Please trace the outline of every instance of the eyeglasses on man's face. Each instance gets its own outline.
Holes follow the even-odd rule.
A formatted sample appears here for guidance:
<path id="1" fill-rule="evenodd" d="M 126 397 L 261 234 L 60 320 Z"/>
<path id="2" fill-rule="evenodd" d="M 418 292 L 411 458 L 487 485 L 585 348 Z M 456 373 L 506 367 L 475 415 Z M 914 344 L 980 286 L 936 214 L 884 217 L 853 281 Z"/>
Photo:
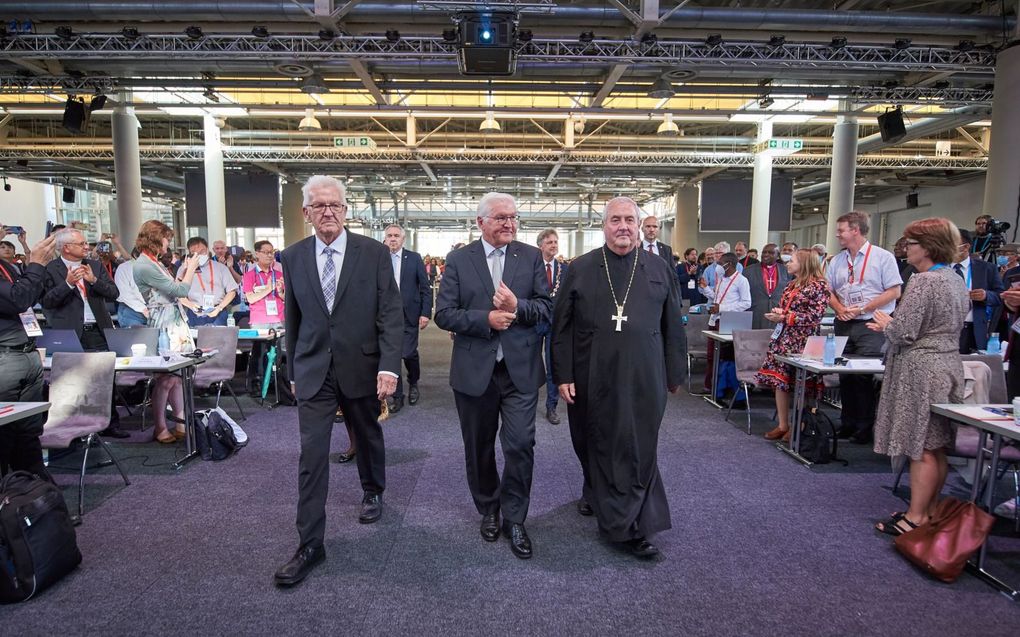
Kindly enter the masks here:
<path id="1" fill-rule="evenodd" d="M 334 213 L 341 214 L 345 212 L 348 208 L 347 204 L 341 203 L 318 203 L 307 206 L 314 214 L 319 215 L 324 214 L 327 209 Z"/>
<path id="2" fill-rule="evenodd" d="M 516 224 L 518 221 L 518 216 L 514 215 L 513 216 L 503 215 L 498 216 L 490 216 L 485 218 L 490 219 L 498 225 Z"/>
<path id="3" fill-rule="evenodd" d="M 271 256 L 269 257 L 275 256 L 275 251 L 271 250 L 265 251 L 267 250 L 259 250 L 256 254 L 267 256 Z"/>

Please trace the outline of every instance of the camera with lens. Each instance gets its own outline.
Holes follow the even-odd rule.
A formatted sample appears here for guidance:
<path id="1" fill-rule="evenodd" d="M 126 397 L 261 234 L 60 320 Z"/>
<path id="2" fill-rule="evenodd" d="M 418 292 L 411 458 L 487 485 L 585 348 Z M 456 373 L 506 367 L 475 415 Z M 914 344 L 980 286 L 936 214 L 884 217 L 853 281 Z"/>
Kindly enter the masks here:
<path id="1" fill-rule="evenodd" d="M 998 221 L 993 218 L 989 218 L 986 223 L 986 232 L 990 235 L 1002 235 L 1011 228 L 1011 224 L 1007 222 Z"/>

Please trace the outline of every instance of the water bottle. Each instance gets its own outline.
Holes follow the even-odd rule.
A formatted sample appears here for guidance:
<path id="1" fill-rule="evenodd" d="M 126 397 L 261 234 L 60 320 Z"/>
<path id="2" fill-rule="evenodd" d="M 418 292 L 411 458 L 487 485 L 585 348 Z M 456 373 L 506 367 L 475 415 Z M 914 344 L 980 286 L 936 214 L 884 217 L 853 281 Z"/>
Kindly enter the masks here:
<path id="1" fill-rule="evenodd" d="M 1001 347 L 1000 339 L 998 333 L 994 333 L 989 336 L 986 347 L 986 352 L 989 354 L 996 354 L 1000 353 Z"/>
<path id="2" fill-rule="evenodd" d="M 160 355 L 166 357 L 170 355 L 170 339 L 167 330 L 164 328 L 160 330 L 158 341 L 158 350 Z"/>
<path id="3" fill-rule="evenodd" d="M 823 355 L 823 364 L 826 366 L 831 366 L 835 364 L 835 357 L 836 347 L 835 336 L 832 334 L 828 334 L 825 341 Z"/>
<path id="4" fill-rule="evenodd" d="M 1014 425 L 1020 426 L 1020 396 L 1018 396 L 1013 399 L 1012 403 L 1014 420 Z"/>
<path id="5" fill-rule="evenodd" d="M 227 326 L 232 327 L 236 326 L 236 322 L 232 313 L 228 315 L 227 320 Z"/>

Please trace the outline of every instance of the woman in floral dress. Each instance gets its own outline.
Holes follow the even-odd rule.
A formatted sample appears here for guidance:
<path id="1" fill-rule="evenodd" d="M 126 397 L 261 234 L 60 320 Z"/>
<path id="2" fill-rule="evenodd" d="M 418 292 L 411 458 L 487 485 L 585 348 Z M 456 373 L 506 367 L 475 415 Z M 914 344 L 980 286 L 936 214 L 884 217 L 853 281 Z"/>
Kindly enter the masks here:
<path id="1" fill-rule="evenodd" d="M 774 440 L 781 438 L 785 441 L 789 440 L 791 390 L 794 383 L 795 369 L 776 360 L 779 355 L 796 355 L 801 353 L 809 336 L 818 334 L 822 318 L 829 301 L 829 288 L 824 278 L 817 255 L 810 249 L 799 249 L 785 265 L 792 278 L 781 297 L 780 306 L 765 314 L 765 318 L 777 324 L 763 364 L 756 376 L 756 384 L 774 388 L 779 425 L 765 434 L 765 439 Z M 818 395 L 824 387 L 819 376 L 811 375 L 808 379 L 807 388 Z"/>

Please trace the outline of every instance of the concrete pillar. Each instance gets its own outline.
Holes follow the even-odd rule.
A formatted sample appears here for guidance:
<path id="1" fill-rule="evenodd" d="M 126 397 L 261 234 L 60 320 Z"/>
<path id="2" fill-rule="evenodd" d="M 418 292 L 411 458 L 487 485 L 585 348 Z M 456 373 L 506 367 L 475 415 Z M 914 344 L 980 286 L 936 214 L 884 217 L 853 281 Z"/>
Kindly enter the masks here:
<path id="1" fill-rule="evenodd" d="M 834 129 L 833 136 L 833 151 L 830 182 L 829 202 L 825 241 L 827 254 L 836 254 L 840 249 L 835 235 L 837 218 L 854 209 L 854 197 L 859 127 L 856 117 L 839 115 Z M 843 104 L 843 110 L 849 110 L 850 104 Z"/>
<path id="2" fill-rule="evenodd" d="M 238 243 L 248 250 L 253 250 L 253 247 L 256 240 L 255 233 L 255 229 L 251 227 L 246 227 L 241 229 L 241 237 Z"/>
<path id="3" fill-rule="evenodd" d="M 1020 38 L 1012 43 L 1011 47 L 1000 52 L 997 56 L 988 167 L 986 178 L 982 213 L 990 215 L 997 220 L 1015 224 L 1020 197 L 1020 121 Z M 1014 227 L 1012 237 L 1016 237 L 1018 228 Z"/>
<path id="4" fill-rule="evenodd" d="M 576 229 L 573 235 L 571 258 L 575 258 L 584 254 L 584 231 L 581 229 Z"/>
<path id="5" fill-rule="evenodd" d="M 206 200 L 208 233 L 207 238 L 210 244 L 217 240 L 226 240 L 225 195 L 223 154 L 220 133 L 222 120 L 207 114 L 204 118 L 204 159 Z"/>
<path id="6" fill-rule="evenodd" d="M 116 215 L 111 217 L 111 222 L 114 232 L 118 234 L 125 245 L 131 245 L 142 223 L 142 199 L 138 137 L 139 124 L 131 105 L 131 93 L 120 93 L 111 121 L 115 169 L 115 184 L 117 189 L 116 204 Z"/>
<path id="7" fill-rule="evenodd" d="M 292 245 L 303 239 L 311 234 L 311 226 L 305 223 L 305 218 L 301 211 L 301 204 L 305 201 L 301 192 L 301 184 L 287 182 L 283 187 L 283 197 L 281 203 L 281 215 L 283 219 L 283 245 L 274 247 L 283 248 Z"/>
<path id="8" fill-rule="evenodd" d="M 755 158 L 753 173 L 752 198 L 749 245 L 760 249 L 767 241 L 769 222 L 773 156 L 765 153 L 759 153 Z M 757 141 L 762 142 L 772 137 L 772 121 L 763 121 L 758 124 Z"/>
<path id="9" fill-rule="evenodd" d="M 670 241 L 675 253 L 679 253 L 682 259 L 682 251 L 690 247 L 694 247 L 700 252 L 702 248 L 699 244 L 698 215 L 700 194 L 698 186 L 686 186 L 677 190 L 675 201 L 676 209 L 676 215 L 672 230 Z"/>
<path id="10" fill-rule="evenodd" d="M 407 234 L 408 234 L 407 241 L 410 245 L 410 249 L 415 252 L 419 252 L 418 245 L 418 233 L 417 229 L 411 228 L 406 230 Z"/>

